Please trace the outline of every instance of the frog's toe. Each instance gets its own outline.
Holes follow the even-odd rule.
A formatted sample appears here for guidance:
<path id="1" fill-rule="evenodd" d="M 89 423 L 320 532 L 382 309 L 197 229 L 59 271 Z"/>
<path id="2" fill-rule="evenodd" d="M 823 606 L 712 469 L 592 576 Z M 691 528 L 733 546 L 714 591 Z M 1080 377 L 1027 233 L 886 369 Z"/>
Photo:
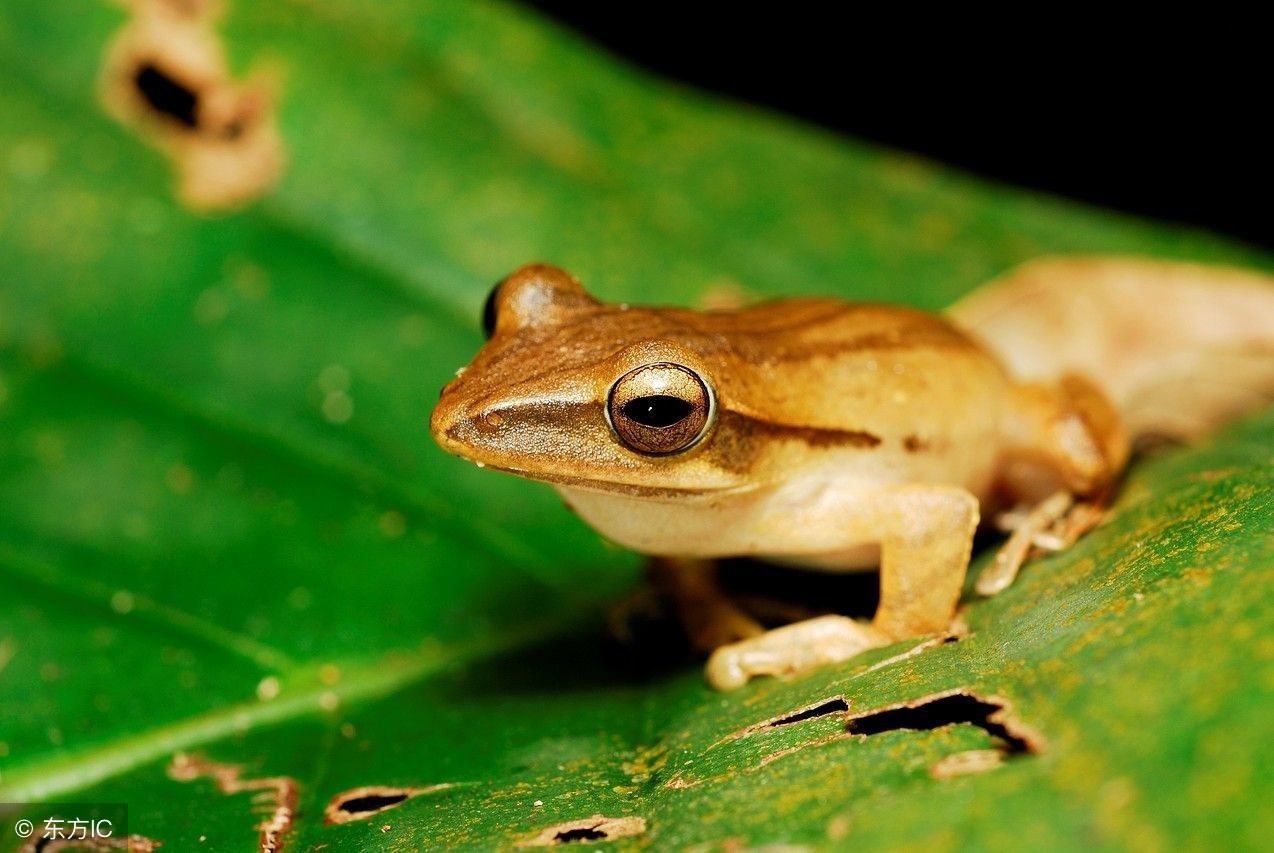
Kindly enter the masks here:
<path id="1" fill-rule="evenodd" d="M 721 690 L 736 690 L 757 675 L 781 676 L 798 674 L 846 661 L 866 650 L 890 644 L 890 638 L 868 625 L 843 616 L 829 615 L 803 621 L 768 631 L 763 634 L 720 647 L 709 657 L 704 673 L 712 686 Z"/>
<path id="2" fill-rule="evenodd" d="M 1023 565 L 1036 553 L 1056 553 L 1066 549 L 1102 520 L 1105 510 L 1102 501 L 1077 502 L 1069 492 L 1059 491 L 1027 511 L 1005 513 L 996 521 L 1000 527 L 1012 533 L 1001 547 L 993 563 L 984 570 L 974 586 L 979 595 L 990 597 L 1001 592 L 1013 583 Z"/>

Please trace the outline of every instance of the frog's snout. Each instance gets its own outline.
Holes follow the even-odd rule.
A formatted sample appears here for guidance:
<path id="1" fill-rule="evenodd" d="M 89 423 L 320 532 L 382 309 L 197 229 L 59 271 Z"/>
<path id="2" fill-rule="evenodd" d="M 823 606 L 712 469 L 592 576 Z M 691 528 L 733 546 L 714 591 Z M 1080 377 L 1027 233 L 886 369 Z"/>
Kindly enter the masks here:
<path id="1" fill-rule="evenodd" d="M 436 442 L 446 451 L 459 455 L 464 445 L 458 441 L 458 427 L 463 417 L 463 409 L 454 393 L 450 393 L 454 384 L 453 380 L 442 387 L 439 399 L 430 416 L 430 432 Z"/>
<path id="2" fill-rule="evenodd" d="M 430 419 L 430 430 L 434 439 L 444 450 L 455 455 L 475 461 L 476 452 L 484 446 L 495 442 L 505 424 L 505 418 L 497 409 L 475 405 L 473 401 L 454 389 L 454 381 L 444 386 Z"/>

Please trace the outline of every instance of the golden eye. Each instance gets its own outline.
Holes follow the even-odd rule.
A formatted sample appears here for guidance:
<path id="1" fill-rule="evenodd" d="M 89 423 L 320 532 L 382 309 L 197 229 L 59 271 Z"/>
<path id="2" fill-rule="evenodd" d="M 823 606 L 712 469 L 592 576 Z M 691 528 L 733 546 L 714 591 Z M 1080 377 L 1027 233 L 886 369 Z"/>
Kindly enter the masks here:
<path id="1" fill-rule="evenodd" d="M 667 455 L 686 450 L 702 438 L 711 420 L 713 399 L 706 385 L 698 375 L 686 367 L 668 362 L 661 362 L 637 368 L 621 377 L 611 389 L 607 409 L 609 421 L 618 438 L 630 449 L 649 455 Z"/>

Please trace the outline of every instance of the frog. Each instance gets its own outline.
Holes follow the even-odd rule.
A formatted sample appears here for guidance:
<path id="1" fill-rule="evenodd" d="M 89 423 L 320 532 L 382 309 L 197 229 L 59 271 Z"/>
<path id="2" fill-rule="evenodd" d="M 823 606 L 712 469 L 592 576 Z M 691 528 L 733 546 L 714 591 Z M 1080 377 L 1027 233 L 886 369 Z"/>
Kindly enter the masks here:
<path id="1" fill-rule="evenodd" d="M 706 679 L 719 690 L 736 690 L 758 676 L 793 676 L 851 660 L 864 652 L 908 640 L 952 636 L 978 527 L 995 518 L 1010 535 L 975 587 L 984 596 L 1005 590 L 1031 555 L 1065 549 L 1100 521 L 1133 447 L 1117 395 L 1080 371 L 1041 369 L 1037 341 L 1048 338 L 1050 309 L 1034 310 L 1019 324 L 1023 294 L 1045 281 L 1048 294 L 1085 294 L 1095 306 L 1115 292 L 1092 267 L 1063 263 L 1029 269 L 965 310 L 940 314 L 909 307 L 821 297 L 796 297 L 708 310 L 605 303 L 559 266 L 536 262 L 519 268 L 492 288 L 483 311 L 487 342 L 444 388 L 430 418 L 431 435 L 444 450 L 483 467 L 550 484 L 578 516 L 608 540 L 649 557 L 652 577 L 671 598 L 693 644 L 707 654 Z M 879 571 L 879 604 L 869 620 L 826 612 L 767 629 L 723 590 L 717 569 L 729 558 L 753 558 L 823 572 Z M 1023 366 L 996 349 L 997 339 L 1014 338 L 1033 323 L 1037 328 Z M 1262 389 L 1270 384 L 1268 350 L 1251 359 Z M 1246 336 L 1263 348 L 1274 338 L 1268 323 Z M 1139 289 L 1121 309 L 1130 317 L 1146 305 Z M 1265 280 L 1258 295 L 1243 281 L 1243 294 L 1270 306 Z M 1141 262 L 1115 261 L 1115 275 L 1135 267 Z M 1110 278 L 1109 260 L 1096 267 Z M 1032 291 L 1030 304 L 1048 304 Z"/>

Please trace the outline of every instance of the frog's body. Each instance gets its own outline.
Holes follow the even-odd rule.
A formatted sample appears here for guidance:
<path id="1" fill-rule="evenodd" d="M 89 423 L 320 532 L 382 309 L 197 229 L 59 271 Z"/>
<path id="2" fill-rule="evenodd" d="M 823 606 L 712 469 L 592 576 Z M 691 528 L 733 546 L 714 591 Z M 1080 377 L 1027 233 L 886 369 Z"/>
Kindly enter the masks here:
<path id="1" fill-rule="evenodd" d="M 680 557 L 766 556 L 786 558 L 824 568 L 869 568 L 878 564 L 878 542 L 846 543 L 834 532 L 826 545 L 803 524 L 797 537 L 788 519 L 792 511 L 816 516 L 844 503 L 850 493 L 864 495 L 891 486 L 923 483 L 959 485 L 980 498 L 990 498 L 994 486 L 1004 417 L 1010 401 L 1010 382 L 998 364 L 970 340 L 937 317 L 909 310 L 820 300 L 788 300 L 744 310 L 706 313 L 631 308 L 620 313 L 624 324 L 634 329 L 658 329 L 658 338 L 695 354 L 694 367 L 712 379 L 716 397 L 715 425 L 694 458 L 696 484 L 673 496 L 661 496 L 662 485 L 633 483 L 631 492 L 589 484 L 559 487 L 569 504 L 588 522 L 616 542 L 647 554 Z"/>
<path id="2" fill-rule="evenodd" d="M 561 269 L 536 264 L 518 271 L 493 292 L 491 340 L 442 395 L 431 426 L 442 447 L 475 462 L 553 484 L 584 519 L 612 540 L 681 568 L 671 573 L 706 646 L 722 645 L 709 663 L 709 678 L 720 687 L 738 686 L 754 674 L 798 671 L 901 638 L 946 630 L 958 598 L 981 509 L 1003 504 L 1045 507 L 1021 524 L 1019 564 L 1032 538 L 1063 518 L 1074 497 L 1098 496 L 1119 475 L 1129 444 L 1115 409 L 1095 384 L 1071 375 L 1033 383 L 1016 383 L 993 354 L 940 316 L 903 308 L 818 299 L 787 300 L 739 310 L 704 312 L 601 304 Z M 756 626 L 722 605 L 702 571 L 703 559 L 755 555 L 835 571 L 881 566 L 882 602 L 870 627 L 839 617 L 823 617 L 755 636 Z"/>

